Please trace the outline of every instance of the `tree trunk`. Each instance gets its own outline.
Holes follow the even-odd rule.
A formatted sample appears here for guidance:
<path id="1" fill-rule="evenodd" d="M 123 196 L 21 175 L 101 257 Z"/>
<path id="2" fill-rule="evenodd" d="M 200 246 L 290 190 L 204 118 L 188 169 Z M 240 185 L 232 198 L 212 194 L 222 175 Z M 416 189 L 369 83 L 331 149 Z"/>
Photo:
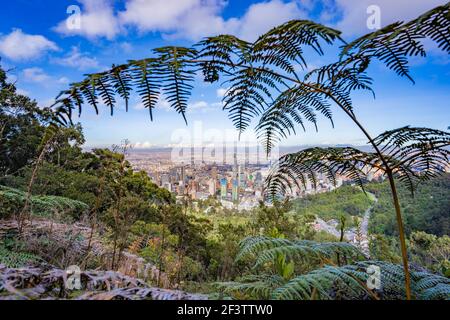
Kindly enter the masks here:
<path id="1" fill-rule="evenodd" d="M 391 171 L 386 171 L 389 181 L 392 193 L 393 201 L 396 213 L 396 218 L 398 227 L 402 258 L 403 263 L 403 267 L 405 275 L 405 286 L 406 296 L 407 300 L 411 300 L 411 294 L 410 275 L 408 265 L 408 258 L 406 244 L 404 228 L 401 213 L 400 205 L 394 179 Z"/>
<path id="2" fill-rule="evenodd" d="M 22 209 L 17 218 L 18 228 L 19 235 L 21 235 L 26 221 L 27 216 L 28 216 L 32 193 L 32 189 L 37 173 L 40 164 L 43 159 L 47 145 L 45 145 L 38 158 L 32 172 L 27 188 L 25 203 Z"/>

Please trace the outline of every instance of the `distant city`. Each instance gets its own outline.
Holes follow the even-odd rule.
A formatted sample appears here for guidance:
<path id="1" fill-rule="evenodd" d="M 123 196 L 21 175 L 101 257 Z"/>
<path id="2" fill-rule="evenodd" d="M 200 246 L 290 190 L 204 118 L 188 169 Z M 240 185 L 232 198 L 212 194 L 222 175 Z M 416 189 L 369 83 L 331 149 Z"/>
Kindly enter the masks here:
<path id="1" fill-rule="evenodd" d="M 155 184 L 174 193 L 179 200 L 188 197 L 192 200 L 204 200 L 211 198 L 218 200 L 224 208 L 240 210 L 249 210 L 258 205 L 260 201 L 264 200 L 263 194 L 264 180 L 268 176 L 275 161 L 271 158 L 262 157 L 258 154 L 240 151 L 223 156 L 224 160 L 219 162 L 217 158 L 205 157 L 203 151 L 193 149 L 189 156 L 180 157 L 178 152 L 174 158 L 174 150 L 170 148 L 161 148 L 159 149 L 133 150 L 126 156 L 135 171 L 145 171 Z M 304 189 L 294 188 L 288 195 L 292 198 L 299 198 L 309 194 L 331 191 L 335 188 L 350 182 L 344 177 L 338 177 L 335 185 L 324 175 L 318 175 L 318 182 L 316 188 L 309 181 Z M 368 181 L 378 178 L 379 174 L 368 172 Z M 232 161 L 226 161 L 226 157 L 232 157 Z"/>

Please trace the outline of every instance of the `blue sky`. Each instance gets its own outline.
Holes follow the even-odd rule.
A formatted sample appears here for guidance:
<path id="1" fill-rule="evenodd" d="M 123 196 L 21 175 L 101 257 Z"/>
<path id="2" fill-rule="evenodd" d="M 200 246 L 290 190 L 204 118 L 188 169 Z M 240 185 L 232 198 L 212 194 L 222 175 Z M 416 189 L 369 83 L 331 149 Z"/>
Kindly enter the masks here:
<path id="1" fill-rule="evenodd" d="M 2 67 L 9 69 L 20 90 L 37 100 L 42 105 L 50 105 L 56 95 L 70 83 L 80 80 L 85 73 L 96 72 L 127 60 L 147 57 L 153 47 L 169 45 L 191 45 L 205 36 L 227 33 L 231 33 L 251 41 L 272 27 L 292 19 L 311 19 L 342 30 L 345 39 L 349 40 L 368 31 L 366 23 L 368 17 L 367 8 L 371 5 L 379 6 L 382 26 L 394 21 L 413 18 L 425 11 L 445 2 L 436 0 L 358 0 L 273 0 L 269 1 L 215 0 L 16 0 L 3 3 L 0 15 L 0 54 Z M 377 97 L 374 101 L 368 93 L 359 94 L 354 97 L 356 112 L 372 134 L 377 134 L 386 129 L 407 125 L 431 127 L 444 130 L 449 126 L 450 76 L 450 57 L 432 47 L 427 58 L 412 61 L 412 73 L 416 81 L 415 86 L 379 65 L 371 66 L 370 73 L 374 78 Z M 233 130 L 232 124 L 220 104 L 223 88 L 218 85 L 207 85 L 199 81 L 193 93 L 188 114 L 189 128 L 185 126 L 182 117 L 169 109 L 162 100 L 155 112 L 155 122 L 150 122 L 147 110 L 142 110 L 137 97 L 132 101 L 129 113 L 124 113 L 123 106 L 111 118 L 107 109 L 98 116 L 86 108 L 80 119 L 85 131 L 88 146 L 112 145 L 127 137 L 139 147 L 173 145 L 174 132 L 189 131 L 201 122 L 204 129 Z M 365 142 L 358 130 L 336 109 L 334 130 L 324 118 L 320 120 L 318 134 L 309 126 L 307 133 L 301 133 L 284 141 L 283 145 L 310 144 L 333 144 L 344 143 L 361 144 Z M 69 16 L 67 10 L 73 4 L 81 9 L 80 29 L 68 30 L 66 22 Z M 310 67 L 317 67 L 335 58 L 338 49 L 328 47 L 326 56 L 307 55 Z"/>

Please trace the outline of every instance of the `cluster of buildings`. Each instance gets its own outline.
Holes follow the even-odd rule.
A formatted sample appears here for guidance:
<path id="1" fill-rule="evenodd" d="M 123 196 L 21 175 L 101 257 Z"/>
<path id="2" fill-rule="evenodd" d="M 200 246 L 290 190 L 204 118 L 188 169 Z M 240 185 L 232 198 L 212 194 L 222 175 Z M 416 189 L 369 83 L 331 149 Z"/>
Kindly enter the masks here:
<path id="1" fill-rule="evenodd" d="M 180 198 L 188 196 L 192 200 L 205 200 L 209 198 L 213 198 L 219 200 L 225 208 L 234 208 L 240 210 L 248 210 L 259 204 L 259 201 L 263 199 L 263 191 L 264 181 L 269 173 L 270 164 L 250 164 L 249 162 L 239 163 L 236 154 L 234 156 L 234 164 L 214 163 L 191 163 L 187 164 L 178 162 L 174 163 L 168 158 L 153 152 L 151 157 L 147 154 L 131 154 L 128 158 L 135 170 L 144 170 L 158 186 L 165 188 Z"/>
<path id="2" fill-rule="evenodd" d="M 134 169 L 145 171 L 157 185 L 166 189 L 173 193 L 180 199 L 188 197 L 192 200 L 205 200 L 209 198 L 219 200 L 223 207 L 240 210 L 249 210 L 258 205 L 263 198 L 264 182 L 270 171 L 271 163 L 251 163 L 247 161 L 240 161 L 235 153 L 233 164 L 200 161 L 187 163 L 173 162 L 167 151 L 162 150 L 149 153 L 138 152 L 130 154 L 128 158 Z M 293 187 L 288 196 L 292 198 L 299 198 L 312 193 L 326 192 L 349 182 L 345 177 L 337 176 L 336 185 L 329 180 L 326 175 L 318 174 L 316 186 L 309 181 L 301 188 Z M 367 179 L 372 180 L 378 178 L 379 173 L 367 172 Z"/>

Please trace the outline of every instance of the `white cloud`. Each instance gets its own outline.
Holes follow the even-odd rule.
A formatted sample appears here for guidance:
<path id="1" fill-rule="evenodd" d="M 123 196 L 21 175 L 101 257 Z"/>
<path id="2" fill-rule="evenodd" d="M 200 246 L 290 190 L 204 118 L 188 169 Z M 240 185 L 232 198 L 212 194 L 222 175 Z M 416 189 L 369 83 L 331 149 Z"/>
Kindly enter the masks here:
<path id="1" fill-rule="evenodd" d="M 24 96 L 28 96 L 30 95 L 29 91 L 23 89 L 17 88 L 16 90 L 17 94 L 24 95 Z"/>
<path id="2" fill-rule="evenodd" d="M 120 28 L 117 17 L 114 13 L 113 4 L 112 0 L 79 0 L 77 1 L 83 5 L 80 20 L 80 29 L 69 29 L 67 26 L 67 20 L 62 21 L 53 29 L 60 33 L 67 36 L 80 35 L 91 39 L 95 39 L 100 37 L 104 37 L 110 40 L 114 38 L 120 32 Z"/>
<path id="3" fill-rule="evenodd" d="M 366 24 L 368 16 L 367 9 L 370 5 L 378 5 L 381 10 L 381 20 L 382 26 L 398 20 L 406 20 L 416 17 L 425 11 L 445 2 L 445 0 L 358 0 L 278 0 L 260 1 L 249 6 L 243 15 L 225 19 L 222 14 L 227 4 L 226 0 L 125 0 L 122 9 L 114 8 L 114 0 L 77 0 L 83 5 L 81 17 L 81 28 L 77 30 L 67 30 L 66 21 L 61 21 L 55 30 L 66 35 L 79 35 L 92 39 L 103 37 L 110 40 L 132 28 L 142 33 L 153 32 L 161 32 L 165 37 L 182 38 L 193 40 L 198 40 L 203 37 L 226 33 L 233 34 L 250 41 L 255 40 L 257 36 L 267 31 L 271 28 L 292 19 L 307 19 L 313 17 L 324 23 L 332 24 L 337 28 L 342 30 L 348 35 L 353 35 L 369 32 Z M 125 43 L 124 50 L 130 50 L 129 46 Z"/>
<path id="4" fill-rule="evenodd" d="M 274 0 L 251 5 L 242 18 L 233 17 L 226 20 L 220 15 L 226 4 L 223 0 L 155 0 L 151 1 L 139 0 L 131 0 L 127 3 L 125 11 L 119 13 L 119 17 L 123 25 L 130 25 L 136 27 L 140 32 L 155 31 L 167 32 L 166 36 L 196 40 L 203 37 L 226 33 L 236 34 L 247 40 L 255 40 L 258 35 L 281 23 L 304 16 L 297 2 L 293 1 L 285 3 L 280 0 Z"/>
<path id="5" fill-rule="evenodd" d="M 421 14 L 439 5 L 445 4 L 447 0 L 398 0 L 394 1 L 390 0 L 360 0 L 356 1 L 350 0 L 335 0 L 335 5 L 330 5 L 328 10 L 331 14 L 339 11 L 342 15 L 342 19 L 335 25 L 338 29 L 343 31 L 348 35 L 362 34 L 372 32 L 367 27 L 367 20 L 369 16 L 366 9 L 371 5 L 377 5 L 380 9 L 381 17 L 381 25 L 384 26 L 397 21 L 407 21 L 416 18 Z M 324 2 L 329 3 L 329 0 L 325 0 Z"/>
<path id="6" fill-rule="evenodd" d="M 120 48 L 126 53 L 128 53 L 132 52 L 133 48 L 132 44 L 128 42 L 124 42 L 120 44 Z"/>
<path id="7" fill-rule="evenodd" d="M 65 57 L 61 58 L 54 58 L 54 62 L 63 66 L 66 66 L 76 68 L 80 70 L 96 69 L 100 68 L 97 59 L 88 57 L 85 53 L 80 52 L 79 47 L 72 47 L 71 51 Z"/>
<path id="8" fill-rule="evenodd" d="M 204 113 L 216 110 L 222 107 L 223 106 L 221 102 L 209 103 L 205 101 L 201 100 L 199 101 L 195 101 L 191 103 L 188 104 L 187 112 L 190 113 L 195 113 L 200 112 Z"/>
<path id="9" fill-rule="evenodd" d="M 119 17 L 122 23 L 135 26 L 141 31 L 151 31 L 156 30 L 169 31 L 176 28 L 181 18 L 199 9 L 201 5 L 201 0 L 154 0 L 150 1 L 142 0 L 131 0 L 126 3 L 125 11 L 119 13 Z"/>
<path id="10" fill-rule="evenodd" d="M 220 88 L 216 90 L 217 97 L 219 98 L 223 98 L 225 95 L 228 89 L 226 88 Z"/>
<path id="11" fill-rule="evenodd" d="M 205 101 L 197 101 L 192 103 L 191 102 L 188 106 L 188 109 L 194 110 L 199 109 L 203 109 L 208 107 L 209 106 L 207 102 Z"/>
<path id="12" fill-rule="evenodd" d="M 284 2 L 280 0 L 273 0 L 252 4 L 241 18 L 235 17 L 224 19 L 221 15 L 227 3 L 223 0 L 126 0 L 124 10 L 118 12 L 114 10 L 113 2 L 109 0 L 78 0 L 83 6 L 81 18 L 81 28 L 77 30 L 67 30 L 66 21 L 61 21 L 55 30 L 66 35 L 80 35 L 91 39 L 101 37 L 112 39 L 129 28 L 136 28 L 140 33 L 153 32 L 162 32 L 165 37 L 185 38 L 192 40 L 197 40 L 203 37 L 226 33 L 236 34 L 248 40 L 253 40 L 260 34 L 279 24 L 291 19 L 305 18 L 305 14 L 300 8 L 300 2 L 295 0 Z"/>
<path id="13" fill-rule="evenodd" d="M 51 78 L 48 74 L 45 73 L 43 69 L 35 67 L 31 68 L 28 68 L 23 70 L 22 75 L 22 77 L 25 82 L 40 83 L 48 82 L 52 79 Z"/>
<path id="14" fill-rule="evenodd" d="M 24 82 L 42 85 L 42 86 L 47 87 L 55 87 L 65 86 L 70 83 L 70 80 L 66 77 L 63 76 L 58 78 L 52 76 L 46 73 L 42 68 L 36 67 L 30 67 L 32 68 L 27 68 L 22 71 L 20 75 L 19 80 L 23 80 Z"/>
<path id="15" fill-rule="evenodd" d="M 63 84 L 69 84 L 70 82 L 70 80 L 66 77 L 62 77 L 58 79 L 58 83 Z"/>
<path id="16" fill-rule="evenodd" d="M 170 105 L 170 103 L 162 96 L 160 96 L 156 105 L 155 108 L 167 111 L 173 111 L 173 110 Z M 133 109 L 138 110 L 148 110 L 144 105 L 142 102 L 137 102 L 133 107 Z"/>
<path id="17" fill-rule="evenodd" d="M 250 40 L 255 40 L 260 35 L 266 32 L 272 28 L 287 21 L 295 19 L 302 19 L 307 17 L 307 14 L 301 10 L 297 2 L 293 1 L 285 3 L 280 0 L 271 0 L 273 1 L 259 3 L 251 5 L 245 15 L 239 22 L 239 29 L 238 33 L 243 39 Z"/>
<path id="18" fill-rule="evenodd" d="M 23 33 L 21 29 L 16 29 L 6 36 L 0 36 L 0 54 L 14 61 L 26 60 L 30 60 L 38 57 L 49 51 L 54 51 L 59 50 L 58 46 L 53 42 L 41 35 L 31 35 Z"/>
<path id="19" fill-rule="evenodd" d="M 155 146 L 155 145 L 147 141 L 143 142 L 138 142 L 133 145 L 133 148 L 138 149 L 145 149 L 150 148 Z"/>

